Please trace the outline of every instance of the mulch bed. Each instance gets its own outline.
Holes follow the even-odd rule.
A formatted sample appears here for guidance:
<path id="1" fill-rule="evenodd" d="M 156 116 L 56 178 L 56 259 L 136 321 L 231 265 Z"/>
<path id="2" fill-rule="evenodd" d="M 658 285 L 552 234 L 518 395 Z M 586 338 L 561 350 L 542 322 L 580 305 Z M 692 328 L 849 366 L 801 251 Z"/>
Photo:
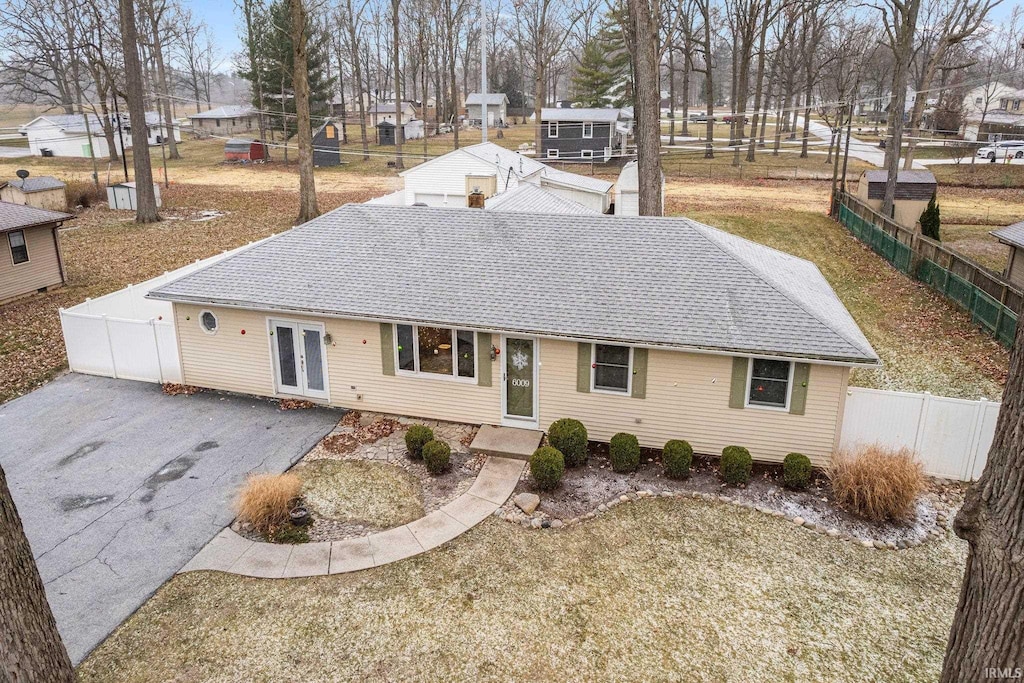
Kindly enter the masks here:
<path id="1" fill-rule="evenodd" d="M 657 494 L 667 491 L 721 495 L 793 517 L 799 517 L 821 528 L 834 529 L 854 537 L 895 542 L 921 540 L 934 525 L 939 514 L 951 518 L 951 511 L 960 505 L 965 487 L 957 483 L 932 480 L 928 491 L 919 498 L 914 518 L 905 522 L 872 523 L 842 509 L 837 504 L 823 472 L 817 471 L 811 485 L 801 492 L 783 487 L 781 465 L 754 463 L 750 483 L 742 487 L 733 487 L 722 483 L 719 477 L 718 459 L 695 456 L 690 477 L 685 480 L 670 479 L 663 474 L 659 449 L 642 449 L 640 465 L 635 473 L 623 474 L 614 472 L 609 461 L 607 444 L 592 443 L 588 460 L 584 466 L 567 469 L 559 487 L 547 492 L 538 490 L 527 470 L 514 492 L 534 492 L 541 497 L 540 511 L 546 518 L 567 521 L 583 516 L 620 495 L 647 490 Z"/>

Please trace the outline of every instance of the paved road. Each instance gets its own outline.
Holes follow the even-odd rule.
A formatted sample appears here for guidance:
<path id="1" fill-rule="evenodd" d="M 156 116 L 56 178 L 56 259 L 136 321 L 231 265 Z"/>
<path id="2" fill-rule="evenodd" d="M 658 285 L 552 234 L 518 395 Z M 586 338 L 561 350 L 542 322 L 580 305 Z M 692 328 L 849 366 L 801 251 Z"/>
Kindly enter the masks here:
<path id="1" fill-rule="evenodd" d="M 325 409 L 282 411 L 272 402 L 209 392 L 190 396 L 166 397 L 157 385 L 71 374 L 0 407 L 0 458 L 34 552 L 64 641 L 76 664 L 232 520 L 231 503 L 235 490 L 250 470 L 281 472 L 308 451 L 337 421 L 340 413 Z"/>

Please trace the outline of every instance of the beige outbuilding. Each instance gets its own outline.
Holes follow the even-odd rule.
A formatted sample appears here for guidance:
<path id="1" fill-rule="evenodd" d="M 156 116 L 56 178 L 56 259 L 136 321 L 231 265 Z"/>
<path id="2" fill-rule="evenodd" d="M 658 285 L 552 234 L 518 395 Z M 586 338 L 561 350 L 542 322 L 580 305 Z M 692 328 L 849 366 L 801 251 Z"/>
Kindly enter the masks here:
<path id="1" fill-rule="evenodd" d="M 64 221 L 74 217 L 68 214 L 0 201 L 0 239 L 2 243 L 0 258 L 0 303 L 32 293 L 43 291 L 62 284 L 65 280 L 64 268 L 59 243 L 58 229 Z"/>
<path id="2" fill-rule="evenodd" d="M 149 297 L 173 302 L 184 383 L 263 396 L 298 397 L 333 405 L 444 420 L 542 429 L 560 417 L 582 419 L 593 439 L 606 440 L 619 431 L 633 432 L 644 446 L 660 447 L 670 438 L 688 439 L 699 453 L 716 454 L 729 444 L 747 445 L 756 459 L 779 462 L 791 450 L 806 453 L 816 464 L 825 464 L 838 442 L 850 368 L 877 365 L 877 356 L 817 268 L 808 262 L 686 219 L 506 213 L 468 209 L 349 205 L 153 290 Z"/>
<path id="3" fill-rule="evenodd" d="M 16 179 L 0 183 L 0 201 L 29 206 L 52 211 L 67 211 L 66 183 L 50 176 L 35 176 Z"/>
<path id="4" fill-rule="evenodd" d="M 929 201 L 937 192 L 937 182 L 931 171 L 915 170 L 900 170 L 897 174 L 897 178 L 892 213 L 889 217 L 899 225 L 909 230 L 920 231 L 919 220 Z M 858 182 L 857 197 L 860 201 L 876 212 L 880 212 L 884 202 L 887 174 L 886 170 L 870 170 L 864 172 Z"/>

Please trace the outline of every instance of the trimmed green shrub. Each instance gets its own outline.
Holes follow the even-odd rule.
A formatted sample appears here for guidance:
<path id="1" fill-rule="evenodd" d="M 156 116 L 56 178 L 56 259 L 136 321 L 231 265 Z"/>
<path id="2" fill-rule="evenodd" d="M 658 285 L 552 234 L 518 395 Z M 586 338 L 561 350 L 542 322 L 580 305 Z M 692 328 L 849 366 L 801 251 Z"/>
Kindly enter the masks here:
<path id="1" fill-rule="evenodd" d="M 573 467 L 585 464 L 588 453 L 588 435 L 585 426 L 578 420 L 567 418 L 563 418 L 552 423 L 548 430 L 547 435 L 549 444 L 563 454 L 566 466 Z"/>
<path id="2" fill-rule="evenodd" d="M 434 439 L 432 430 L 424 425 L 411 425 L 405 435 L 405 441 L 409 455 L 415 459 L 421 459 L 423 446 Z"/>
<path id="3" fill-rule="evenodd" d="M 812 474 L 812 466 L 808 457 L 802 454 L 793 452 L 789 454 L 784 458 L 783 467 L 783 479 L 786 486 L 795 489 L 805 489 L 810 482 Z"/>
<path id="4" fill-rule="evenodd" d="M 731 485 L 738 485 L 748 483 L 751 474 L 752 464 L 752 458 L 750 453 L 746 448 L 737 446 L 728 446 L 723 450 L 721 458 L 721 475 L 724 481 Z"/>
<path id="5" fill-rule="evenodd" d="M 922 213 L 919 219 L 922 235 L 938 241 L 941 240 L 940 233 L 941 221 L 939 204 L 937 204 L 936 195 L 933 194 L 926 208 Z"/>
<path id="6" fill-rule="evenodd" d="M 610 439 L 610 457 L 612 468 L 615 472 L 626 473 L 635 471 L 639 465 L 640 457 L 640 447 L 636 436 L 628 433 L 618 433 Z"/>
<path id="7" fill-rule="evenodd" d="M 448 467 L 450 461 L 451 449 L 446 442 L 438 440 L 431 440 L 422 447 L 422 457 L 427 470 L 432 474 L 439 474 L 445 471 Z"/>
<path id="8" fill-rule="evenodd" d="M 665 475 L 671 478 L 682 479 L 688 477 L 693 457 L 693 450 L 690 444 L 683 440 L 670 440 L 665 444 L 662 454 L 662 462 Z"/>
<path id="9" fill-rule="evenodd" d="M 550 490 L 557 487 L 564 473 L 565 467 L 565 460 L 563 454 L 553 446 L 544 446 L 536 450 L 530 458 L 529 462 L 530 472 L 538 487 L 543 490 Z"/>

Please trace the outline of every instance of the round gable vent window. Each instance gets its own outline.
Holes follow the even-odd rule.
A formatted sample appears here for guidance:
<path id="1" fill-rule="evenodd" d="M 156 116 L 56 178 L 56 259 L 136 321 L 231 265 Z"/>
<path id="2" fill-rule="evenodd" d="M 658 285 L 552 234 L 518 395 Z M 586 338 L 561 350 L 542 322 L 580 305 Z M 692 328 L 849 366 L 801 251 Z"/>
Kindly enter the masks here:
<path id="1" fill-rule="evenodd" d="M 202 329 L 209 334 L 215 334 L 218 328 L 218 321 L 216 316 L 209 310 L 201 312 L 199 319 Z"/>

